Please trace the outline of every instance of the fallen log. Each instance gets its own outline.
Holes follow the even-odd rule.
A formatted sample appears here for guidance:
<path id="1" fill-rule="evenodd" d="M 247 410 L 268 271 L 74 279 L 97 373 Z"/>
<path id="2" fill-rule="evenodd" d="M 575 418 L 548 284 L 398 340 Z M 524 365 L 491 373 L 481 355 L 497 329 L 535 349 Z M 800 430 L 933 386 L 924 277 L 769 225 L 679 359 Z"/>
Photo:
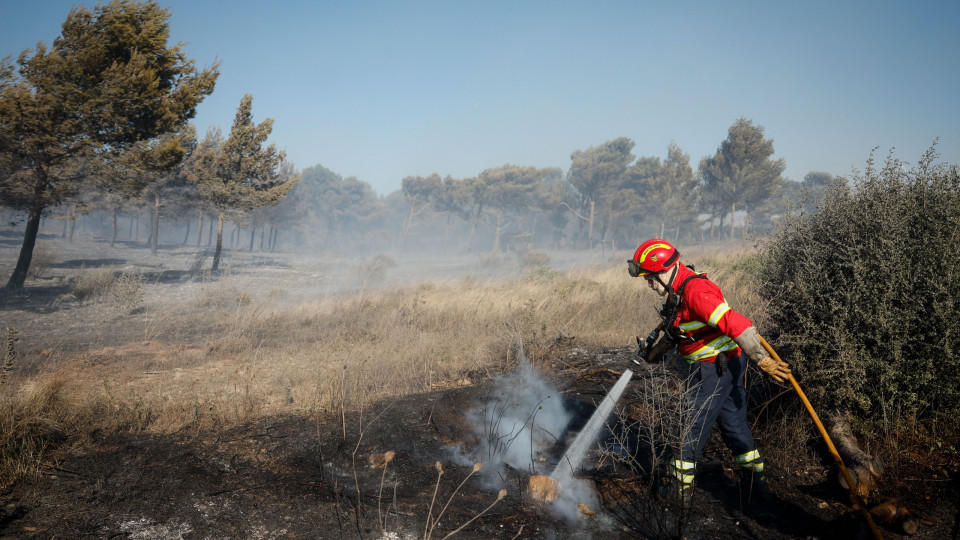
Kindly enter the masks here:
<path id="1" fill-rule="evenodd" d="M 903 533 L 913 536 L 917 533 L 919 526 L 919 522 L 898 499 L 892 498 L 870 509 L 871 514 L 877 522 L 888 524 L 898 524 Z"/>

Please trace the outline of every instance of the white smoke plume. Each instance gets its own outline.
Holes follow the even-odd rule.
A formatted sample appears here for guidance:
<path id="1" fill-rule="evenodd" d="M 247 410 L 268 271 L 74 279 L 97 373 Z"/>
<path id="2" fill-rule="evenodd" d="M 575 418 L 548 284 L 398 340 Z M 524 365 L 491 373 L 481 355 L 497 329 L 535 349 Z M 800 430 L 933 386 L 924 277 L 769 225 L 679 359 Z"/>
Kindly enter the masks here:
<path id="1" fill-rule="evenodd" d="M 514 372 L 500 376 L 487 400 L 474 406 L 466 415 L 479 441 L 470 458 L 483 463 L 485 475 L 491 483 L 491 487 L 498 487 L 505 465 L 533 474 L 548 474 L 554 465 L 548 462 L 547 453 L 553 448 L 571 420 L 571 415 L 564 405 L 558 390 L 542 377 L 525 359 L 521 350 L 518 354 L 521 358 L 520 365 Z"/>
<path id="2" fill-rule="evenodd" d="M 573 418 L 572 413 L 565 407 L 560 392 L 527 362 L 522 350 L 518 354 L 520 362 L 516 370 L 497 379 L 494 389 L 485 401 L 476 405 L 466 413 L 479 443 L 468 455 L 459 454 L 457 461 L 463 464 L 483 462 L 482 479 L 486 488 L 497 489 L 504 486 L 506 466 L 531 474 L 548 475 L 557 467 L 555 450 Z M 567 474 L 561 478 L 558 499 L 550 503 L 550 510 L 569 521 L 576 521 L 582 518 L 579 508 L 581 502 L 595 511 L 598 507 L 597 498 L 590 483 Z"/>

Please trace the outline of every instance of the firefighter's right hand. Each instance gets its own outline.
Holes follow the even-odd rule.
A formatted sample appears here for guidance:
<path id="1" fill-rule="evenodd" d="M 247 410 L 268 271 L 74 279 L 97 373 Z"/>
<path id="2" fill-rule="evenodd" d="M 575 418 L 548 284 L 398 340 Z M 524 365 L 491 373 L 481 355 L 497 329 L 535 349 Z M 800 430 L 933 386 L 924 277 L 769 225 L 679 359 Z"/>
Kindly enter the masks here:
<path id="1" fill-rule="evenodd" d="M 647 362 L 652 364 L 661 362 L 665 354 L 673 348 L 673 344 L 669 343 L 668 344 L 665 339 L 652 346 L 648 354 Z"/>
<path id="2" fill-rule="evenodd" d="M 649 348 L 646 348 L 643 341 L 639 341 L 640 347 L 636 355 L 645 362 L 649 364 L 656 364 L 662 361 L 664 354 L 670 350 L 673 346 L 665 342 L 665 340 L 661 340 L 661 341 Z M 634 359 L 634 363 L 639 365 L 638 361 Z"/>
<path id="3" fill-rule="evenodd" d="M 781 360 L 776 360 L 769 356 L 766 356 L 757 362 L 758 367 L 778 382 L 785 382 L 789 377 L 791 373 L 791 369 L 787 363 Z"/>

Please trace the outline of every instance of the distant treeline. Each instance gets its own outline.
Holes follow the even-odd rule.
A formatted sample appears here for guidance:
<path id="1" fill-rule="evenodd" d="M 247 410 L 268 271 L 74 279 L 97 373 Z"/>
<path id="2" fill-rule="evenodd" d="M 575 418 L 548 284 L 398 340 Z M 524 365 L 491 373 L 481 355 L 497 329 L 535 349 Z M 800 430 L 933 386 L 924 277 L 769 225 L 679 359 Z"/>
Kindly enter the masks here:
<path id="1" fill-rule="evenodd" d="M 266 251 L 307 248 L 334 253 L 418 252 L 440 249 L 452 253 L 538 249 L 626 248 L 651 235 L 682 241 L 717 241 L 764 230 L 786 210 L 816 201 L 831 182 L 842 181 L 825 172 L 811 172 L 800 182 L 782 178 L 783 160 L 772 160 L 773 144 L 763 138 L 763 129 L 742 118 L 733 125 L 715 155 L 702 158 L 696 171 L 690 166 L 689 156 L 674 144 L 668 146 L 666 158 L 632 155 L 634 142 L 624 136 L 571 154 L 570 169 L 540 168 L 508 164 L 485 170 L 475 177 L 461 179 L 438 175 L 403 177 L 401 189 L 380 197 L 364 180 L 342 176 L 318 164 L 298 172 L 287 162 L 280 177 L 300 180 L 273 204 L 245 210 L 241 205 L 227 208 L 227 248 Z M 86 221 L 86 229 L 111 242 L 127 240 L 201 247 L 215 245 L 219 208 L 206 202 L 189 172 L 194 154 L 222 143 L 215 132 L 202 141 L 181 144 L 189 149 L 181 165 L 149 181 L 138 196 L 125 197 L 91 186 L 52 211 L 50 217 L 64 222 L 44 228 L 71 238 L 78 218 Z M 186 130 L 188 142 L 193 131 Z"/>
<path id="2" fill-rule="evenodd" d="M 228 135 L 212 129 L 201 140 L 190 122 L 200 101 L 212 93 L 219 74 L 219 63 L 199 71 L 178 45 L 167 44 L 169 13 L 152 2 L 112 2 L 90 9 L 81 6 L 69 12 L 61 34 L 49 48 L 42 43 L 0 63 L 0 206 L 12 211 L 11 220 L 26 224 L 21 253 L 6 288 L 23 287 L 42 219 L 65 219 L 64 235 L 71 235 L 77 219 L 86 216 L 96 221 L 97 234 L 113 243 L 122 238 L 121 221 L 132 218 L 125 237 L 140 241 L 140 220 L 149 218 L 149 230 L 143 234 L 155 253 L 161 237 L 168 243 L 182 233 L 182 243 L 215 246 L 212 271 L 218 268 L 225 224 L 234 224 L 232 243 L 239 246 L 238 227 L 248 231 L 247 250 L 310 249 L 342 253 L 444 249 L 458 252 L 516 250 L 546 247 L 581 249 L 633 246 L 643 237 L 654 235 L 675 239 L 720 240 L 744 235 L 748 227 L 761 228 L 798 199 L 801 183 L 783 179 L 784 160 L 774 160 L 773 142 L 764 138 L 763 128 L 742 117 L 735 121 L 714 155 L 702 158 L 695 172 L 686 153 L 671 143 L 665 158 L 633 155 L 634 142 L 624 136 L 572 153 L 568 170 L 508 164 L 487 169 L 472 178 L 435 175 L 403 177 L 401 190 L 380 197 L 362 179 L 344 177 L 319 165 L 298 171 L 269 140 L 273 119 L 253 123 L 251 94 L 243 97 Z M 809 173 L 803 181 L 814 195 L 833 179 L 827 173 Z"/>

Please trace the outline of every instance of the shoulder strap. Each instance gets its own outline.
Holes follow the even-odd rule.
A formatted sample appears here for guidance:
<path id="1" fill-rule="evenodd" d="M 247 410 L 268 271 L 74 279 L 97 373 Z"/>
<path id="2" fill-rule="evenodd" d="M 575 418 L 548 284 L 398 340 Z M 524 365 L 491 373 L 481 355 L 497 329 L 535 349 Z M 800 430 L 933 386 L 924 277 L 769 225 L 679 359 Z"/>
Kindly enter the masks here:
<path id="1" fill-rule="evenodd" d="M 708 279 L 704 274 L 694 274 L 686 278 L 678 288 L 676 293 L 670 295 L 661 310 L 661 315 L 663 319 L 663 327 L 666 334 L 670 340 L 675 342 L 685 335 L 676 325 L 677 319 L 677 314 L 683 300 L 682 296 L 686 286 L 691 280 L 699 278 Z"/>
<path id="2" fill-rule="evenodd" d="M 689 276 L 683 281 L 678 289 L 676 295 L 681 298 L 686 286 L 691 280 L 699 278 L 707 279 L 707 275 L 697 273 L 693 275 Z"/>

